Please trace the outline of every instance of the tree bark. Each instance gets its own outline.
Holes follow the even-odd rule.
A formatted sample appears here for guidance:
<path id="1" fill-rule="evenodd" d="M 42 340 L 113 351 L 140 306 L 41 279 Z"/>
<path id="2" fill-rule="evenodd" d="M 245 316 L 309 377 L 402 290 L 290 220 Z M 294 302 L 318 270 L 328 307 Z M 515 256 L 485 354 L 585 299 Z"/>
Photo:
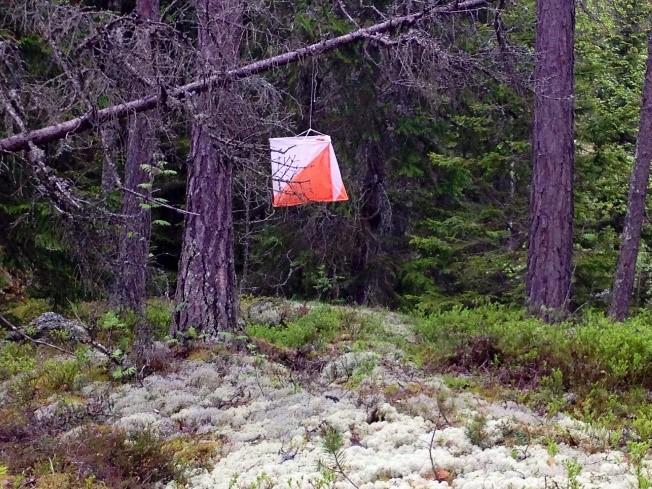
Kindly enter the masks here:
<path id="1" fill-rule="evenodd" d="M 115 148 L 118 144 L 118 130 L 114 125 L 107 123 L 100 128 L 100 139 L 104 156 L 102 167 L 101 185 L 102 193 L 106 195 L 115 190 L 120 186 L 120 180 L 118 176 L 118 171 L 116 161 L 116 154 L 117 152 Z"/>
<path id="2" fill-rule="evenodd" d="M 620 321 L 624 320 L 628 314 L 631 297 L 635 279 L 636 265 L 641 236 L 642 227 L 645 215 L 645 204 L 652 158 L 652 140 L 650 136 L 652 132 L 652 33 L 648 37 L 648 54 L 646 71 L 644 83 L 635 161 L 630 180 L 627 211 L 624 228 L 621 237 L 620 251 L 614 279 L 609 315 L 614 319 Z"/>
<path id="3" fill-rule="evenodd" d="M 117 306 L 141 312 L 146 293 L 146 277 L 151 229 L 151 212 L 148 204 L 143 205 L 151 199 L 152 170 L 154 163 L 154 153 L 157 147 L 155 129 L 145 114 L 135 114 L 130 122 L 127 155 L 125 166 L 125 191 L 123 196 L 122 213 L 125 217 L 125 223 L 122 227 L 119 246 L 118 259 L 115 276 L 113 301 Z M 146 20 L 157 21 L 159 16 L 159 0 L 137 0 L 136 12 Z M 152 54 L 149 35 L 146 31 L 135 34 L 141 37 L 138 42 L 138 48 L 145 60 L 151 59 Z M 150 75 L 153 70 L 146 61 L 141 68 Z"/>
<path id="4" fill-rule="evenodd" d="M 463 1 L 455 0 L 447 4 L 437 6 L 415 13 L 398 17 L 330 39 L 321 41 L 305 47 L 251 63 L 241 67 L 219 72 L 184 85 L 163 92 L 142 97 L 97 111 L 90 111 L 86 114 L 60 123 L 33 130 L 29 130 L 0 140 L 0 152 L 14 152 L 28 149 L 30 142 L 38 145 L 58 140 L 93 128 L 115 118 L 123 118 L 133 114 L 151 110 L 163 102 L 167 97 L 181 99 L 193 94 L 204 92 L 212 86 L 228 80 L 241 79 L 292 63 L 307 57 L 312 57 L 376 35 L 411 26 L 431 16 L 453 14 L 483 8 L 489 4 L 489 0 L 471 0 Z"/>
<path id="5" fill-rule="evenodd" d="M 151 211 L 146 203 L 151 195 L 151 172 L 146 168 L 154 165 L 153 155 L 157 145 L 155 132 L 144 115 L 136 115 L 130 123 L 127 157 L 125 165 L 125 192 L 123 198 L 122 213 L 125 217 L 125 222 L 121 229 L 118 260 L 115 276 L 113 301 L 115 305 L 136 311 L 141 311 L 146 293 L 146 277 L 151 229 Z"/>
<path id="6" fill-rule="evenodd" d="M 363 198 L 360 210 L 360 218 L 361 228 L 356 237 L 357 249 L 352 258 L 352 274 L 359 277 L 354 293 L 356 303 L 362 305 L 373 305 L 380 291 L 379 285 L 381 277 L 385 270 L 377 265 L 382 248 L 382 241 L 391 228 L 391 206 L 385 188 L 386 171 L 380 142 L 370 141 L 360 144 L 357 160 L 366 162 L 366 172 L 361 194 Z"/>
<path id="7" fill-rule="evenodd" d="M 199 215 L 186 215 L 182 249 L 177 279 L 176 299 L 177 307 L 171 332 L 174 336 L 181 334 L 192 327 L 213 338 L 219 331 L 230 331 L 235 329 L 237 321 L 237 292 L 235 275 L 234 234 L 232 212 L 232 190 L 233 164 L 231 160 L 220 153 L 212 139 L 209 124 L 220 114 L 215 105 L 228 103 L 229 93 L 224 87 L 213 87 L 199 99 L 199 107 L 202 113 L 197 116 L 192 128 L 192 150 L 189 168 L 186 195 L 186 209 Z M 199 52 L 204 70 L 227 70 L 238 62 L 241 30 L 240 26 L 242 5 L 240 0 L 196 0 L 198 22 Z"/>
<path id="8" fill-rule="evenodd" d="M 533 168 L 530 211 L 531 218 L 526 282 L 527 302 L 530 311 L 548 321 L 560 320 L 567 312 L 570 296 L 572 269 L 573 225 L 574 109 L 573 97 L 574 93 L 574 52 L 575 0 L 537 0 L 537 9 L 534 124 L 533 129 Z"/>

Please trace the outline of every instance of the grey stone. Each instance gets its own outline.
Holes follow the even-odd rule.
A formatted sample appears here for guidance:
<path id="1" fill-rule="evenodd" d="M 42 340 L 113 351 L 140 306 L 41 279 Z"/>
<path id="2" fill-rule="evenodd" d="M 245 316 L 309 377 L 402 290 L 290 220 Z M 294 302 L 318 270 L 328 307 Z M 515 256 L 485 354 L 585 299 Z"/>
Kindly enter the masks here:
<path id="1" fill-rule="evenodd" d="M 89 339 L 88 333 L 85 327 L 77 321 L 68 319 L 57 313 L 51 312 L 46 312 L 34 319 L 29 325 L 31 330 L 35 332 L 31 336 L 39 337 L 47 334 L 52 331 L 58 330 L 67 332 L 72 338 L 83 341 Z"/>
<path id="2" fill-rule="evenodd" d="M 283 318 L 280 310 L 280 306 L 271 301 L 264 300 L 254 303 L 249 310 L 249 322 L 254 324 L 275 325 L 280 324 Z"/>
<path id="3" fill-rule="evenodd" d="M 348 352 L 335 359 L 327 364 L 322 371 L 322 378 L 329 382 L 333 382 L 346 379 L 352 375 L 356 368 L 360 366 L 367 361 L 376 359 L 377 355 L 372 352 Z"/>

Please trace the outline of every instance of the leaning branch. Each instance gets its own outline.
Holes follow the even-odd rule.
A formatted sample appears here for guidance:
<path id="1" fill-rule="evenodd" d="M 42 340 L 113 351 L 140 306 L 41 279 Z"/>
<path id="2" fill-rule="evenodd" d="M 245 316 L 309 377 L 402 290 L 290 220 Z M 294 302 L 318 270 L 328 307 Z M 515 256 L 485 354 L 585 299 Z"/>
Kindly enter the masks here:
<path id="1" fill-rule="evenodd" d="M 38 345 L 42 345 L 50 348 L 70 356 L 75 356 L 74 353 L 58 346 L 32 337 L 23 332 L 23 331 L 12 323 L 2 315 L 0 313 L 0 325 L 12 331 L 24 339 L 34 344 Z"/>
<path id="2" fill-rule="evenodd" d="M 469 0 L 463 1 L 455 0 L 447 4 L 433 7 L 412 14 L 392 18 L 383 22 L 301 48 L 224 72 L 216 73 L 196 81 L 159 93 L 132 100 L 97 111 L 90 111 L 83 115 L 60 123 L 34 130 L 22 132 L 7 138 L 0 140 L 0 152 L 13 152 L 28 149 L 30 144 L 42 144 L 65 138 L 70 135 L 84 131 L 113 119 L 119 118 L 153 109 L 167 97 L 182 99 L 194 94 L 203 92 L 219 82 L 241 79 L 306 58 L 315 56 L 372 36 L 397 29 L 411 26 L 424 19 L 435 15 L 452 14 L 479 9 L 487 6 L 490 0 Z"/>
<path id="3" fill-rule="evenodd" d="M 37 345 L 45 346 L 70 356 L 76 356 L 73 352 L 51 343 L 37 339 L 27 334 L 21 329 L 15 325 L 0 313 L 0 326 L 12 331 L 25 340 Z M 79 339 L 80 343 L 88 345 L 106 356 L 111 362 L 119 366 L 122 364 L 105 346 L 94 340 L 89 336 L 85 339 Z"/>

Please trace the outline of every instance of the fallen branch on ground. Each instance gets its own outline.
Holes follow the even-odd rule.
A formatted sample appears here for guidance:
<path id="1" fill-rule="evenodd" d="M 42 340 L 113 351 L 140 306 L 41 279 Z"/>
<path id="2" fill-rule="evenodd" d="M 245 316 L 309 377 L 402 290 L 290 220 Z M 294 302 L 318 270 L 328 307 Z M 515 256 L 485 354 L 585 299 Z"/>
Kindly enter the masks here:
<path id="1" fill-rule="evenodd" d="M 32 337 L 23 332 L 23 331 L 12 323 L 2 315 L 0 313 L 0 324 L 6 328 L 11 330 L 16 333 L 21 337 L 26 340 L 34 344 L 45 346 L 63 353 L 74 357 L 76 355 L 74 353 L 58 346 Z"/>
<path id="2" fill-rule="evenodd" d="M 45 346 L 70 356 L 75 357 L 75 353 L 59 346 L 33 337 L 27 334 L 17 326 L 15 325 L 0 313 L 0 325 L 16 333 L 25 340 L 37 345 Z M 121 362 L 113 356 L 109 350 L 101 344 L 93 340 L 89 335 L 89 339 L 77 339 L 81 343 L 87 345 L 98 351 L 108 357 L 111 362 L 117 365 L 121 365 Z"/>

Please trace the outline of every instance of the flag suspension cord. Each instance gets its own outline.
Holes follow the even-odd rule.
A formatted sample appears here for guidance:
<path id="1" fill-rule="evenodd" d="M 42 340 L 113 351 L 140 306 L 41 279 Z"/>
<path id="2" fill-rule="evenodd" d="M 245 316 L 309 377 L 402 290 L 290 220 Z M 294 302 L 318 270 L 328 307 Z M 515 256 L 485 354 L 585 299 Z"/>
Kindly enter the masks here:
<path id="1" fill-rule="evenodd" d="M 313 56 L 312 60 L 311 81 L 310 93 L 309 114 L 309 128 L 306 130 L 296 135 L 296 137 L 307 137 L 313 134 L 319 135 L 323 136 L 324 134 L 312 128 L 313 110 L 314 101 L 316 97 L 316 86 L 315 81 L 317 74 L 316 60 Z"/>

